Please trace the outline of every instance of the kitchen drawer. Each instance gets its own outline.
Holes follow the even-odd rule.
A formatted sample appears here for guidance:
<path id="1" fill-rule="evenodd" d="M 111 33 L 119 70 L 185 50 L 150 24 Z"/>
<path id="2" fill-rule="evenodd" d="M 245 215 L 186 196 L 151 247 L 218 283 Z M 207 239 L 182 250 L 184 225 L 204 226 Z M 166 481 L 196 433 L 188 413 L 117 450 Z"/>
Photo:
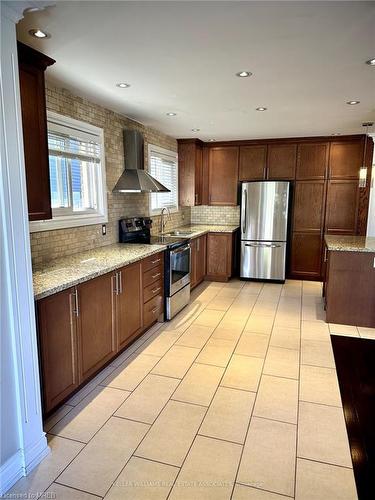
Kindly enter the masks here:
<path id="1" fill-rule="evenodd" d="M 143 274 L 143 287 L 145 288 L 149 286 L 151 284 L 163 278 L 163 269 L 162 265 L 158 265 L 158 266 L 151 269 Z"/>
<path id="2" fill-rule="evenodd" d="M 160 315 L 163 311 L 163 294 L 159 294 L 144 304 L 144 327 L 146 328 L 156 321 Z"/>
<path id="3" fill-rule="evenodd" d="M 146 303 L 147 302 L 158 294 L 163 294 L 163 281 L 164 280 L 160 279 L 159 280 L 154 282 L 149 285 L 144 287 L 144 295 L 143 293 L 144 303 Z"/>
<path id="4" fill-rule="evenodd" d="M 142 265 L 142 269 L 144 273 L 158 266 L 161 266 L 163 262 L 163 252 L 160 252 L 160 253 L 152 255 L 151 256 L 144 259 L 143 258 Z"/>

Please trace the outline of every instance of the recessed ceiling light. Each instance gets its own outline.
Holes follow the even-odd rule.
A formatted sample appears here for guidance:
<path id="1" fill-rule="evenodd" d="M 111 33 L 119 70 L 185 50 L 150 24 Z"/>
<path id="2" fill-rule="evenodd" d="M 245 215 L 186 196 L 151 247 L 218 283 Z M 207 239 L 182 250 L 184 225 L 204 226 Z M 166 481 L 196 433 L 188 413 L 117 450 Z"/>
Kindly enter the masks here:
<path id="1" fill-rule="evenodd" d="M 192 132 L 198 132 L 201 130 L 198 128 L 194 128 L 190 130 L 192 130 Z"/>
<path id="2" fill-rule="evenodd" d="M 373 66 L 375 66 L 375 58 L 373 58 L 367 61 L 366 60 L 366 64 Z"/>
<path id="3" fill-rule="evenodd" d="M 356 105 L 360 103 L 360 101 L 356 100 L 353 100 L 345 102 L 349 105 Z"/>
<path id="4" fill-rule="evenodd" d="M 30 31 L 29 29 L 29 34 L 34 37 L 41 39 L 45 38 L 49 38 L 50 36 L 48 33 L 39 29 L 31 29 Z"/>
<path id="5" fill-rule="evenodd" d="M 249 71 L 239 71 L 241 72 L 237 72 L 236 75 L 237 76 L 242 78 L 251 76 L 253 74 Z"/>
<path id="6" fill-rule="evenodd" d="M 129 88 L 130 86 L 130 84 L 122 82 L 121 83 L 117 83 L 116 86 L 120 88 Z"/>
<path id="7" fill-rule="evenodd" d="M 169 116 L 175 116 L 178 114 L 174 112 L 167 112 L 166 115 Z"/>
<path id="8" fill-rule="evenodd" d="M 215 142 L 215 139 L 212 138 L 207 141 L 209 142 Z"/>
<path id="9" fill-rule="evenodd" d="M 256 108 L 256 111 L 265 111 L 268 109 L 265 107 L 260 107 Z"/>

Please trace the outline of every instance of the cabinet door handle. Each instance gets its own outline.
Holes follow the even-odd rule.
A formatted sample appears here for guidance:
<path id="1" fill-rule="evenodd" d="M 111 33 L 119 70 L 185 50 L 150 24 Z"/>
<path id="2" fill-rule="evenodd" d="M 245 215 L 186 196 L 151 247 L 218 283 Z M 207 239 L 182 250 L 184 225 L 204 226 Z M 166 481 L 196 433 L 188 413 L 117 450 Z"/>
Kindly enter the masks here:
<path id="1" fill-rule="evenodd" d="M 154 289 L 153 288 L 152 293 L 155 293 L 161 290 L 161 287 L 159 287 Z"/>
<path id="2" fill-rule="evenodd" d="M 118 274 L 119 278 L 119 293 L 122 294 L 123 292 L 122 277 L 122 272 L 121 270 Z"/>
<path id="3" fill-rule="evenodd" d="M 327 262 L 327 255 L 328 257 L 327 247 L 325 247 L 324 250 L 324 262 Z"/>
<path id="4" fill-rule="evenodd" d="M 195 204 L 197 204 L 199 200 L 198 195 L 196 192 L 195 197 Z"/>
<path id="5" fill-rule="evenodd" d="M 116 272 L 114 276 L 111 278 L 113 278 L 114 286 L 113 293 L 116 295 L 118 295 L 118 273 Z"/>
<path id="6" fill-rule="evenodd" d="M 156 273 L 158 274 L 152 275 L 152 279 L 153 279 L 161 275 L 161 273 Z"/>
<path id="7" fill-rule="evenodd" d="M 160 262 L 161 259 L 159 259 L 161 258 L 157 259 L 153 261 L 151 261 L 152 264 L 156 264 L 156 263 Z"/>
<path id="8" fill-rule="evenodd" d="M 75 290 L 72 295 L 74 296 L 74 306 L 73 313 L 77 316 L 79 316 L 79 307 L 78 296 L 78 292 L 79 291 Z"/>
<path id="9" fill-rule="evenodd" d="M 155 314 L 157 310 L 157 308 L 155 308 L 151 310 L 152 314 Z"/>

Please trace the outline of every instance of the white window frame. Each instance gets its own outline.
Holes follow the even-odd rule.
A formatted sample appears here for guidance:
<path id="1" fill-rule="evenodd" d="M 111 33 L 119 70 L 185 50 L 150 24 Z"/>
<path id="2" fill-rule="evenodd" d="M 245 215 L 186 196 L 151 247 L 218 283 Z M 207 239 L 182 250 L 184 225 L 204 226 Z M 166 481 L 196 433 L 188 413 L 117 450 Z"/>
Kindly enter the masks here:
<path id="1" fill-rule="evenodd" d="M 75 129 L 84 134 L 88 134 L 100 142 L 101 146 L 101 150 L 100 163 L 98 164 L 99 172 L 98 179 L 100 180 L 98 188 L 98 209 L 90 213 L 90 210 L 73 214 L 69 213 L 64 213 L 64 209 L 57 209 L 58 215 L 53 215 L 52 219 L 36 221 L 30 221 L 29 228 L 31 233 L 36 232 L 98 224 L 108 222 L 107 188 L 106 183 L 105 155 L 104 146 L 104 133 L 103 129 L 82 121 L 71 118 L 51 111 L 47 111 L 47 122 L 50 121 L 59 126 Z"/>
<path id="2" fill-rule="evenodd" d="M 151 166 L 151 152 L 160 153 L 174 158 L 176 162 L 177 170 L 177 179 L 176 183 L 177 197 L 177 202 L 176 206 L 169 209 L 170 213 L 175 213 L 179 211 L 179 182 L 178 159 L 178 155 L 176 151 L 171 150 L 152 144 L 148 144 L 148 171 L 150 174 Z M 151 192 L 149 198 L 149 216 L 156 215 L 160 215 L 162 208 L 154 209 L 154 211 L 151 207 Z"/>

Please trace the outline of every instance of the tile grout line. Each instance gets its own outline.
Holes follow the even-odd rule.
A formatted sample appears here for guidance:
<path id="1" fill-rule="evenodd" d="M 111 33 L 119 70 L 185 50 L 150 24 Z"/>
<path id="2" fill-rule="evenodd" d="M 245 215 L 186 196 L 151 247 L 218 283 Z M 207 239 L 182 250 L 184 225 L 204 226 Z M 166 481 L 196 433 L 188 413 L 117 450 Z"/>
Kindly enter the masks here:
<path id="1" fill-rule="evenodd" d="M 302 280 L 302 289 L 300 307 L 300 350 L 299 355 L 298 378 L 297 400 L 296 431 L 295 456 L 294 484 L 294 488 L 293 489 L 294 493 L 294 497 L 296 496 L 297 480 L 297 472 L 298 450 L 298 446 L 299 424 L 299 416 L 300 400 L 301 378 L 302 351 L 302 315 L 303 301 L 304 283 Z"/>
<path id="2" fill-rule="evenodd" d="M 262 368 L 261 372 L 253 405 L 246 431 L 244 443 L 237 468 L 233 486 L 230 498 L 232 500 L 235 488 L 237 481 L 240 468 L 246 443 L 248 436 L 251 423 L 254 416 L 254 411 L 256 403 L 258 397 L 258 393 L 261 382 L 264 367 L 269 348 L 273 329 L 275 325 L 276 313 L 275 313 L 272 324 L 271 331 L 268 341 L 267 347 L 263 361 Z M 279 303 L 282 289 L 280 292 L 279 299 L 277 303 L 277 307 Z M 265 289 L 263 284 L 263 286 L 261 290 Z M 254 306 L 255 308 L 255 303 Z"/>
<path id="3" fill-rule="evenodd" d="M 183 466 L 198 435 L 200 430 L 209 410 L 218 390 L 221 386 L 220 384 L 224 377 L 227 369 L 234 354 L 234 352 L 242 335 L 243 329 L 242 330 L 238 338 L 231 355 L 229 359 L 226 367 L 223 371 L 222 375 L 220 379 L 209 404 L 194 438 L 191 443 L 189 448 L 181 465 L 180 470 L 175 479 L 167 497 L 166 500 L 168 500 L 172 492 L 177 480 L 181 473 Z M 201 350 L 202 351 L 212 337 L 212 336 L 223 320 L 230 308 L 230 306 L 214 329 L 211 335 L 207 340 Z M 255 304 L 253 304 L 247 318 L 248 319 L 253 309 Z M 243 328 L 245 328 L 246 321 Z M 240 292 L 236 295 L 238 296 Z"/>
<path id="4" fill-rule="evenodd" d="M 149 428 L 129 458 L 126 462 L 121 470 L 114 480 L 111 485 L 106 492 L 104 496 L 105 497 L 108 493 L 112 487 L 113 485 L 121 474 L 132 457 L 135 456 L 138 458 L 143 458 L 143 457 L 136 455 L 137 450 L 140 446 L 146 437 L 149 433 L 152 427 L 156 421 L 171 399 L 172 398 L 169 398 L 159 412 L 155 418 L 153 424 L 149 425 Z M 175 344 L 174 342 L 161 358 L 162 359 L 165 355 Z M 183 334 L 190 325 L 188 325 L 185 330 L 184 329 L 178 337 L 179 339 L 182 334 Z M 175 390 L 178 390 L 177 389 L 181 383 L 184 377 L 181 379 L 177 379 L 181 381 L 177 385 Z M 193 361 L 186 372 L 184 376 L 186 375 L 186 374 L 189 370 L 194 362 L 195 361 Z M 151 371 L 141 380 L 143 381 Z M 141 381 L 134 390 L 135 391 L 141 383 Z M 179 466 L 172 465 L 175 467 L 180 468 Z M 173 488 L 173 484 L 170 490 L 171 492 Z M 116 413 L 119 408 L 119 406 L 116 410 Z M 164 329 L 163 331 L 168 331 Z M 172 464 L 168 464 L 166 465 L 170 465 Z M 190 403 L 185 403 L 188 404 Z M 175 480 L 173 483 L 174 484 Z"/>
<path id="5" fill-rule="evenodd" d="M 127 391 L 123 389 L 120 389 L 120 390 L 132 393 L 123 401 L 121 403 L 116 409 L 103 424 L 93 435 L 89 440 L 88 442 L 84 444 L 79 441 L 76 441 L 84 445 L 80 451 L 78 453 L 64 468 L 55 478 L 48 486 L 44 491 L 44 492 L 50 487 L 53 482 L 57 482 L 57 480 L 63 473 L 72 463 L 80 454 L 86 447 L 96 435 L 106 424 L 114 415 L 119 409 L 126 400 L 139 386 L 143 381 L 149 374 L 153 368 L 142 378 L 142 379 L 133 390 L 134 391 Z M 153 425 L 150 425 L 148 430 L 137 447 L 138 448 L 140 444 L 148 433 L 152 426 Z M 122 471 L 125 467 L 129 461 L 133 454 L 132 454 L 122 469 L 120 473 L 120 475 Z M 113 370 L 108 376 L 110 376 L 113 371 L 121 366 L 121 364 Z M 132 353 L 129 357 L 132 355 L 133 354 L 137 353 L 138 349 Z M 174 344 L 172 344 L 170 348 L 165 352 L 167 352 L 172 348 Z M 112 484 L 104 496 L 108 493 L 109 489 L 112 487 L 113 483 Z M 94 391 L 91 391 L 91 392 L 84 397 L 86 397 Z M 139 347 L 141 348 L 144 343 L 142 343 Z M 157 333 L 160 329 L 160 328 L 155 332 L 153 333 Z M 128 357 L 124 359 L 124 363 L 128 358 Z M 76 406 L 81 402 L 81 401 L 86 398 L 83 398 Z M 151 337 L 151 336 L 146 339 L 146 341 Z M 110 387 L 108 386 L 100 386 L 103 387 Z M 93 389 L 97 388 L 99 384 Z M 55 435 L 59 438 L 61 436 Z M 114 481 L 118 478 L 119 474 Z M 158 416 L 159 416 L 161 412 L 159 412 Z M 178 338 L 182 335 L 182 331 L 181 334 Z M 86 493 L 90 493 L 92 492 L 88 492 Z M 164 331 L 166 330 L 161 330 Z M 165 405 L 163 408 L 164 409 Z"/>

